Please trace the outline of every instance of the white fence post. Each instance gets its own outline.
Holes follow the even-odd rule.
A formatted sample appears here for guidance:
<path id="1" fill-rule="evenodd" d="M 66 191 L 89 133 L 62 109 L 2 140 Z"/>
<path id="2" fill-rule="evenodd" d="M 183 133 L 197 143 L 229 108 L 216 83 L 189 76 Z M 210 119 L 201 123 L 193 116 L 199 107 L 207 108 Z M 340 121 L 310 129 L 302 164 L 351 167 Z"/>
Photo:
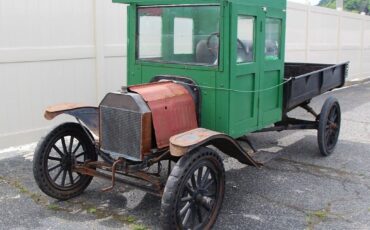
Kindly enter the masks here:
<path id="1" fill-rule="evenodd" d="M 104 45 L 104 21 L 105 5 L 103 0 L 94 0 L 94 34 L 95 40 L 94 38 L 95 44 L 95 66 L 96 88 L 96 100 L 98 104 L 102 98 L 104 93 L 102 88 L 104 84 L 103 82 L 104 80 L 104 66 L 105 62 Z"/>
<path id="2" fill-rule="evenodd" d="M 365 17 L 362 18 L 362 22 L 361 39 L 361 50 L 360 63 L 360 67 L 361 77 L 366 77 L 366 72 L 364 68 L 364 58 L 365 42 L 365 28 L 366 30 L 365 26 L 366 22 Z"/>
<path id="3" fill-rule="evenodd" d="M 341 48 L 342 50 L 341 43 L 341 31 L 342 15 L 340 11 L 338 9 L 337 14 L 338 20 L 337 37 L 337 64 L 340 60 L 341 54 Z M 338 0 L 337 0 L 337 4 L 338 4 Z"/>
<path id="4" fill-rule="evenodd" d="M 308 5 L 306 7 L 306 28 L 305 33 L 306 33 L 305 54 L 305 62 L 308 62 L 309 56 L 309 47 L 310 41 L 309 43 L 310 38 L 309 34 L 310 30 L 309 31 L 310 25 L 310 20 L 309 20 L 311 13 L 311 7 L 312 6 Z"/>

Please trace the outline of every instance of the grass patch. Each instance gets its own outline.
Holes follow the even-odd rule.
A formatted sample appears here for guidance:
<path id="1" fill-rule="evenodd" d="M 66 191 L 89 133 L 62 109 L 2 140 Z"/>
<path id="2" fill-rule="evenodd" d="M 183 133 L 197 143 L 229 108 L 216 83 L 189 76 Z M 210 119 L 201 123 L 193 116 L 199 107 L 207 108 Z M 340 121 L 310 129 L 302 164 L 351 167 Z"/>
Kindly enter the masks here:
<path id="1" fill-rule="evenodd" d="M 127 223 L 132 223 L 136 222 L 136 221 L 135 217 L 131 216 L 129 216 L 125 218 L 125 221 L 129 222 Z"/>
<path id="2" fill-rule="evenodd" d="M 112 215 L 113 219 L 117 220 L 123 223 L 130 224 L 135 224 L 136 220 L 137 221 L 135 217 L 131 216 L 118 215 L 114 214 Z"/>
<path id="3" fill-rule="evenodd" d="M 320 211 L 316 211 L 312 213 L 313 215 L 322 220 L 325 220 L 327 218 L 328 214 L 329 213 L 325 210 L 318 210 Z"/>
<path id="4" fill-rule="evenodd" d="M 330 204 L 328 204 L 328 207 L 324 209 L 320 210 L 314 211 L 307 213 L 306 220 L 308 227 L 307 229 L 309 230 L 313 230 L 315 226 L 316 225 L 324 221 L 328 218 L 330 210 Z"/>
<path id="5" fill-rule="evenodd" d="M 91 214 L 95 214 L 97 211 L 97 209 L 95 208 L 89 208 L 88 207 L 87 212 Z"/>
<path id="6" fill-rule="evenodd" d="M 0 175 L 0 180 L 18 190 L 19 192 L 20 193 L 32 199 L 36 204 L 46 206 L 50 203 L 49 202 L 46 196 L 33 192 L 27 189 L 22 183 L 15 179 L 8 178 L 1 176 Z"/>
<path id="7" fill-rule="evenodd" d="M 67 204 L 78 205 L 81 209 L 86 211 L 87 213 L 95 215 L 95 217 L 99 219 L 111 216 L 113 219 L 125 224 L 129 225 L 130 228 L 134 230 L 148 230 L 149 228 L 142 224 L 138 224 L 136 218 L 132 216 L 128 216 L 116 214 L 111 211 L 103 209 L 99 209 L 95 207 L 91 204 L 86 204 L 82 202 L 67 202 Z M 32 199 L 35 203 L 48 209 L 54 211 L 60 211 L 71 212 L 70 207 L 63 207 L 57 204 L 51 204 L 48 199 L 47 196 L 33 192 L 27 189 L 22 183 L 17 180 L 0 176 L 0 181 L 9 185 L 16 189 L 22 194 Z"/>
<path id="8" fill-rule="evenodd" d="M 30 196 L 31 192 L 19 182 L 17 181 L 12 181 L 14 182 L 10 183 L 11 184 L 16 188 L 22 193 L 25 194 L 29 194 Z"/>
<path id="9" fill-rule="evenodd" d="M 131 225 L 132 229 L 135 230 L 145 230 L 149 229 L 145 226 L 140 224 L 135 224 Z"/>
<path id="10" fill-rule="evenodd" d="M 49 210 L 58 211 L 61 209 L 58 205 L 54 204 L 49 204 L 47 207 Z"/>

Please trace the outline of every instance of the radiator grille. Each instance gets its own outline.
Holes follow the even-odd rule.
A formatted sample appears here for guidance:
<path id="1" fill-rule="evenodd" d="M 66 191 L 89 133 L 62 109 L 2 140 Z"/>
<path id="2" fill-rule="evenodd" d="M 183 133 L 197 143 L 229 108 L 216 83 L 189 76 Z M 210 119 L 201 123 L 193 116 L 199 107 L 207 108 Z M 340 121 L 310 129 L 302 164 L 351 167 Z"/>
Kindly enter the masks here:
<path id="1" fill-rule="evenodd" d="M 142 114 L 138 112 L 129 110 L 122 108 L 118 108 L 102 106 L 100 108 L 101 132 L 101 149 L 111 154 L 112 157 L 115 158 L 120 155 L 133 160 L 140 160 L 142 142 L 141 144 L 142 122 Z"/>

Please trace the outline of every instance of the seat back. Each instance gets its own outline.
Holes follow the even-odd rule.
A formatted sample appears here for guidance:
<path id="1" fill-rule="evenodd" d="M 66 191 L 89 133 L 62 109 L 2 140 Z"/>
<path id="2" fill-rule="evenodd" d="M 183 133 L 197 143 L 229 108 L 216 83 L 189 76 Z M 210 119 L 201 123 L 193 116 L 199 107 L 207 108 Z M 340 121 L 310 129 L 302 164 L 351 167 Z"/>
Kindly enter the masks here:
<path id="1" fill-rule="evenodd" d="M 214 64 L 218 57 L 218 53 L 215 53 L 215 55 L 212 54 L 207 44 L 207 40 L 202 40 L 198 42 L 196 49 L 196 61 L 199 63 L 210 64 Z M 218 52 L 217 49 L 213 49 L 217 52 Z"/>

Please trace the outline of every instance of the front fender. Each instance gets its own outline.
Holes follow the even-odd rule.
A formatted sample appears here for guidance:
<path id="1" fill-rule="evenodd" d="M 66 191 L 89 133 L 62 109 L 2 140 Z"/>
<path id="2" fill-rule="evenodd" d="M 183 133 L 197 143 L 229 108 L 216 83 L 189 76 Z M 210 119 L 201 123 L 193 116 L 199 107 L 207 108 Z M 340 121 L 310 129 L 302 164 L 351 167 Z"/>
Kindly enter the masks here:
<path id="1" fill-rule="evenodd" d="M 257 162 L 246 152 L 242 148 L 237 141 L 236 141 L 231 137 L 225 134 L 202 128 L 198 128 L 174 136 L 170 138 L 170 151 L 171 155 L 178 157 L 182 156 L 189 152 L 201 146 L 205 146 L 212 145 L 224 153 L 236 159 L 241 163 L 257 167 L 261 166 L 261 164 Z"/>
<path id="2" fill-rule="evenodd" d="M 79 104 L 58 104 L 60 105 L 56 105 L 48 107 L 45 111 L 44 116 L 47 120 L 51 120 L 58 116 L 62 114 L 66 114 L 70 115 L 83 122 L 86 126 L 94 135 L 99 136 L 99 110 L 97 107 L 81 105 Z"/>

